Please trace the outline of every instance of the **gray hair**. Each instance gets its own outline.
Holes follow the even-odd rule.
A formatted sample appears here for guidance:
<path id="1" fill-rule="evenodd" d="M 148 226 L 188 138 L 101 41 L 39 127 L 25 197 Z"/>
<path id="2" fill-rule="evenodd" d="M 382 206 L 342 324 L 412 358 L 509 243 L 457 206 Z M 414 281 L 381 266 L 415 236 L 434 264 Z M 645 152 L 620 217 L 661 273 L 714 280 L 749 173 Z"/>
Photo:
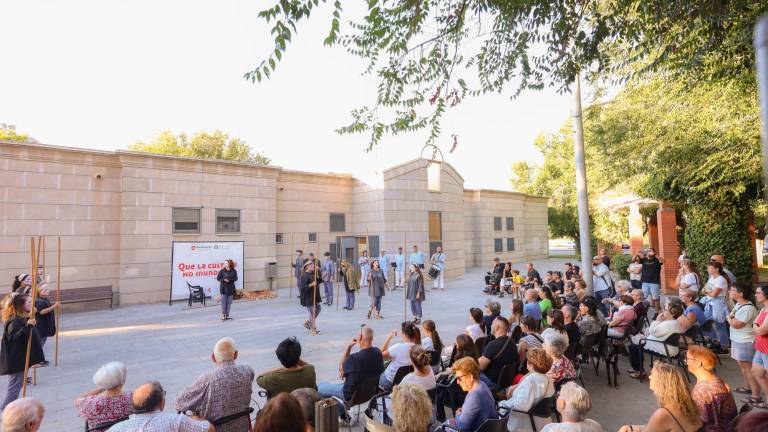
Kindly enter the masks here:
<path id="1" fill-rule="evenodd" d="M 568 337 L 558 332 L 554 332 L 548 331 L 545 337 L 544 345 L 545 351 L 548 346 L 556 353 L 561 356 L 565 353 L 568 347 Z"/>
<path id="2" fill-rule="evenodd" d="M 216 344 L 213 352 L 215 357 L 217 361 L 230 361 L 234 360 L 236 351 L 235 345 L 235 341 L 230 337 L 226 337 L 219 340 Z"/>
<path id="3" fill-rule="evenodd" d="M 24 432 L 27 430 L 26 426 L 31 423 L 39 424 L 42 420 L 44 412 L 44 407 L 41 401 L 34 398 L 21 398 L 9 403 L 2 412 L 2 430 L 5 432 Z"/>
<path id="4" fill-rule="evenodd" d="M 367 326 L 366 326 L 361 330 L 362 338 L 370 342 L 372 342 L 374 337 L 374 332 L 372 328 Z"/>
<path id="5" fill-rule="evenodd" d="M 645 295 L 642 290 L 643 289 L 635 288 L 637 289 L 633 289 L 630 293 L 632 295 L 637 292 L 637 294 L 638 292 L 643 300 L 645 297 Z"/>
<path id="6" fill-rule="evenodd" d="M 493 301 L 489 299 L 486 303 L 486 306 L 490 312 L 494 315 L 500 315 L 501 311 L 501 306 L 499 302 Z"/>
<path id="7" fill-rule="evenodd" d="M 127 370 L 124 363 L 117 361 L 113 361 L 101 366 L 96 372 L 93 377 L 93 382 L 97 387 L 108 390 L 112 390 L 122 386 L 126 383 Z"/>
<path id="8" fill-rule="evenodd" d="M 573 382 L 567 382 L 560 390 L 559 398 L 565 402 L 565 406 L 561 413 L 565 422 L 566 417 L 570 421 L 584 421 L 588 412 L 591 410 L 592 406 L 590 395 L 584 388 Z"/>
<path id="9" fill-rule="evenodd" d="M 620 287 L 624 289 L 628 292 L 631 291 L 632 287 L 631 288 L 631 283 L 627 280 L 623 279 L 616 282 L 616 286 L 617 290 Z"/>
<path id="10" fill-rule="evenodd" d="M 578 314 L 578 313 L 577 309 L 573 306 L 569 304 L 565 304 L 562 309 L 566 309 L 571 319 L 575 319 Z"/>
<path id="11" fill-rule="evenodd" d="M 298 401 L 301 407 L 305 423 L 314 427 L 315 413 L 315 405 L 320 399 L 319 393 L 315 389 L 309 388 L 300 388 L 292 391 L 291 393 Z"/>

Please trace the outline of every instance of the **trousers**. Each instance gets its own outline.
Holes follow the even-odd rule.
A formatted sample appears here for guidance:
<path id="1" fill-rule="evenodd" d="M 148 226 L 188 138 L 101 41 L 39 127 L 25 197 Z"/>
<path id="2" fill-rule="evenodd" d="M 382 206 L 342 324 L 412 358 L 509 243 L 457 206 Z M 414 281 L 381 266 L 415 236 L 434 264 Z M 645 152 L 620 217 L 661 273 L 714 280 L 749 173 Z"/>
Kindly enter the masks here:
<path id="1" fill-rule="evenodd" d="M 416 317 L 421 318 L 423 317 L 422 306 L 422 300 L 411 300 L 410 302 L 412 314 Z"/>
<path id="2" fill-rule="evenodd" d="M 371 308 L 375 309 L 378 312 L 382 311 L 381 310 L 381 306 L 382 298 L 381 296 L 374 296 L 372 297 L 371 298 Z"/>
<path id="3" fill-rule="evenodd" d="M 221 306 L 222 314 L 223 314 L 228 316 L 230 311 L 233 300 L 233 295 L 221 295 Z"/>
<path id="4" fill-rule="evenodd" d="M 630 344 L 628 348 L 629 350 L 629 357 L 631 366 L 633 370 L 638 371 L 644 371 L 644 364 L 643 347 L 640 345 Z"/>
<path id="5" fill-rule="evenodd" d="M 403 287 L 404 272 L 403 269 L 397 268 L 394 269 L 395 277 L 395 286 L 398 287 Z"/>
<path id="6" fill-rule="evenodd" d="M 326 299 L 325 300 L 327 305 L 332 305 L 333 301 L 333 295 L 334 289 L 333 282 L 331 281 L 328 281 L 324 282 L 325 295 Z"/>
<path id="7" fill-rule="evenodd" d="M 444 271 L 440 271 L 438 274 L 437 279 L 436 277 L 433 281 L 433 287 L 436 289 L 444 289 Z"/>
<path id="8" fill-rule="evenodd" d="M 12 402 L 18 399 L 19 394 L 21 390 L 24 379 L 24 375 L 23 371 L 17 373 L 8 375 L 9 378 L 6 396 L 4 400 L 0 409 L 4 410 L 7 405 Z"/>
<path id="9" fill-rule="evenodd" d="M 593 294 L 598 301 L 598 307 L 605 317 L 608 317 L 608 311 L 605 304 L 601 302 L 603 299 L 611 297 L 610 296 L 610 290 L 608 289 L 604 289 L 606 290 L 597 291 Z"/>
<path id="10" fill-rule="evenodd" d="M 355 292 L 353 291 L 347 291 L 346 294 L 346 303 L 345 307 L 349 309 L 353 309 L 355 305 Z"/>

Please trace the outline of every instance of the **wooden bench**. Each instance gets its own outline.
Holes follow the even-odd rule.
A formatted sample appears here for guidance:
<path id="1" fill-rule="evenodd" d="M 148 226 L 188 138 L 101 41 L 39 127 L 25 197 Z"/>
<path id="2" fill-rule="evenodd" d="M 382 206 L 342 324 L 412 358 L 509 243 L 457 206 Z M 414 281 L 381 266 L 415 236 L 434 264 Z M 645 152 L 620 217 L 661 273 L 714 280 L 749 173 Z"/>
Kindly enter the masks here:
<path id="1" fill-rule="evenodd" d="M 110 309 L 112 309 L 114 297 L 113 295 L 112 286 L 98 286 L 96 287 L 88 287 L 80 288 L 62 289 L 60 293 L 60 300 L 61 304 L 67 304 L 105 300 L 110 300 Z"/>

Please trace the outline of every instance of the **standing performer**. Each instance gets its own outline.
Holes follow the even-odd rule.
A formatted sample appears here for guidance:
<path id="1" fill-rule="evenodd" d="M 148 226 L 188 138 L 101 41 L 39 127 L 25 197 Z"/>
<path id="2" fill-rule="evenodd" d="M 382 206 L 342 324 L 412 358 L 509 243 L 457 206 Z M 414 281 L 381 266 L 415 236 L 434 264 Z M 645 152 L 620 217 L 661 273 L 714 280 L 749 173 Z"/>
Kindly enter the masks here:
<path id="1" fill-rule="evenodd" d="M 384 296 L 387 285 L 387 280 L 385 275 L 381 268 L 378 260 L 374 259 L 372 262 L 372 268 L 368 276 L 369 288 L 369 294 L 371 298 L 371 304 L 367 316 L 369 320 L 373 312 L 375 311 L 375 319 L 383 319 L 381 312 L 381 307 L 382 297 Z"/>
<path id="2" fill-rule="evenodd" d="M 320 304 L 321 298 L 319 288 L 322 278 L 316 275 L 314 262 L 311 260 L 306 260 L 303 267 L 304 270 L 301 276 L 299 293 L 300 299 L 300 304 L 307 309 L 310 318 L 304 322 L 304 327 L 316 334 L 320 333 L 316 325 L 316 320 L 322 310 Z"/>
<path id="3" fill-rule="evenodd" d="M 292 266 L 294 269 L 294 274 L 296 281 L 296 285 L 297 289 L 300 289 L 300 280 L 303 272 L 302 267 L 304 261 L 303 254 L 303 250 L 296 250 L 297 256 L 295 260 L 292 264 Z"/>
<path id="4" fill-rule="evenodd" d="M 384 273 L 385 277 L 389 280 L 390 263 L 390 260 L 386 253 L 386 250 L 382 249 L 380 252 L 378 260 L 379 260 L 381 269 Z"/>
<path id="5" fill-rule="evenodd" d="M 350 266 L 348 262 L 342 261 L 340 266 L 339 273 L 342 279 L 342 283 L 344 287 L 346 295 L 346 303 L 344 307 L 345 310 L 350 310 L 354 309 L 355 301 L 355 290 L 352 285 L 352 284 L 357 282 L 357 278 L 355 276 L 352 271 L 352 266 Z"/>
<path id="6" fill-rule="evenodd" d="M 400 287 L 404 287 L 404 275 L 406 262 L 404 254 L 402 247 L 398 247 L 398 253 L 399 254 L 395 255 L 393 263 L 395 264 L 394 268 L 395 278 L 395 288 Z"/>
<path id="7" fill-rule="evenodd" d="M 32 284 L 32 276 L 23 273 L 16 276 L 13 283 L 12 288 L 12 292 L 17 293 L 25 294 L 29 294 Z"/>
<path id="8" fill-rule="evenodd" d="M 48 337 L 55 336 L 57 330 L 56 325 L 55 311 L 60 307 L 59 301 L 52 304 L 49 299 L 50 291 L 46 285 L 42 285 L 39 291 L 35 306 L 36 314 L 36 328 L 40 337 L 41 347 L 44 346 Z M 46 367 L 50 362 L 44 361 L 39 364 Z"/>
<path id="9" fill-rule="evenodd" d="M 420 324 L 423 317 L 422 307 L 422 303 L 425 299 L 424 277 L 419 267 L 415 265 L 411 265 L 407 285 L 407 297 L 410 302 L 412 314 L 414 315 L 413 323 Z"/>
<path id="10" fill-rule="evenodd" d="M 220 291 L 221 297 L 222 321 L 233 319 L 229 315 L 235 292 L 235 283 L 238 279 L 235 262 L 228 258 L 225 262 L 225 266 L 218 272 L 217 279 L 220 283 Z"/>
<path id="11" fill-rule="evenodd" d="M 334 293 L 333 278 L 335 273 L 334 264 L 330 257 L 330 252 L 325 252 L 324 256 L 325 260 L 322 266 L 322 278 L 324 283 L 325 299 L 325 304 L 330 307 L 333 303 L 333 291 Z"/>
<path id="12" fill-rule="evenodd" d="M 414 265 L 416 265 L 422 269 L 424 269 L 424 254 L 418 251 L 418 249 L 417 245 L 413 245 L 413 251 L 410 255 L 409 258 L 409 264 Z"/>
<path id="13" fill-rule="evenodd" d="M 438 246 L 435 254 L 433 254 L 430 260 L 433 267 L 438 270 L 437 276 L 433 279 L 433 288 L 437 290 L 437 289 L 444 290 L 444 274 L 446 258 L 441 246 Z"/>
<path id="14" fill-rule="evenodd" d="M 360 283 L 360 287 L 363 288 L 368 287 L 369 275 L 371 268 L 371 261 L 368 255 L 367 250 L 363 250 L 360 255 L 358 260 L 358 264 L 360 268 L 361 276 Z"/>
<path id="15" fill-rule="evenodd" d="M 9 375 L 7 393 L 0 410 L 4 409 L 6 405 L 17 399 L 23 385 L 27 347 L 31 331 L 31 348 L 29 366 L 43 363 L 45 359 L 38 332 L 35 327 L 36 323 L 35 318 L 28 318 L 33 308 L 31 296 L 19 293 L 11 293 L 6 306 L 2 312 L 2 318 L 5 323 L 4 331 L 0 348 L 0 375 Z"/>

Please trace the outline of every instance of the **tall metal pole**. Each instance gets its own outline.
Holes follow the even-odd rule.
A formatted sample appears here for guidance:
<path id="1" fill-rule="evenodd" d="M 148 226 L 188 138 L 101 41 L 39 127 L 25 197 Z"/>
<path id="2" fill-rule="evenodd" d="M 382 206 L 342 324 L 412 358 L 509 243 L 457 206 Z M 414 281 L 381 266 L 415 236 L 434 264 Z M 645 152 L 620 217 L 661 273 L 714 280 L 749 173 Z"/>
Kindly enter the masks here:
<path id="1" fill-rule="evenodd" d="M 580 75 L 577 74 L 574 86 L 574 101 L 572 113 L 575 133 L 574 146 L 574 150 L 576 181 L 578 213 L 580 242 L 581 264 L 587 286 L 587 292 L 592 295 L 593 289 L 592 283 L 591 242 L 591 236 L 588 203 L 588 196 L 586 180 L 585 154 L 584 145 L 580 81 Z"/>
<path id="2" fill-rule="evenodd" d="M 762 123 L 761 143 L 763 158 L 763 199 L 768 207 L 768 16 L 764 16 L 758 20 L 755 27 L 754 36 L 754 43 L 756 54 L 756 67 L 757 71 Z M 765 226 L 768 227 L 768 212 L 766 212 Z"/>

